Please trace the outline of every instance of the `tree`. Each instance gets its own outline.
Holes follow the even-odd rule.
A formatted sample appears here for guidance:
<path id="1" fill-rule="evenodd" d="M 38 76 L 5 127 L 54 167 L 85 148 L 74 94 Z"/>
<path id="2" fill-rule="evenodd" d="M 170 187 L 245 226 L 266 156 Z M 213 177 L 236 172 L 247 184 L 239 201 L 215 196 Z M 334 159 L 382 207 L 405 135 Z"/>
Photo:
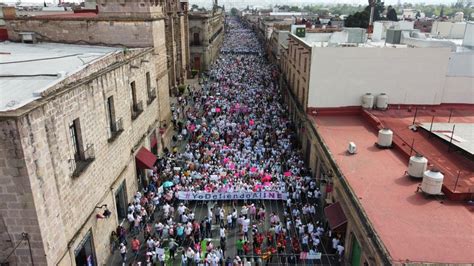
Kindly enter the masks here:
<path id="1" fill-rule="evenodd" d="M 443 16 L 444 18 L 444 6 L 441 6 L 440 15 L 438 16 L 442 18 Z"/>
<path id="2" fill-rule="evenodd" d="M 398 19 L 396 11 L 392 6 L 388 6 L 387 11 L 387 19 L 390 21 L 398 21 Z"/>
<path id="3" fill-rule="evenodd" d="M 196 10 L 200 7 L 198 5 L 194 4 L 191 6 L 191 10 Z"/>
<path id="4" fill-rule="evenodd" d="M 421 16 L 420 11 L 417 11 L 416 15 L 415 16 L 416 19 L 419 19 Z"/>
<path id="5" fill-rule="evenodd" d="M 358 12 L 348 16 L 345 20 L 345 27 L 353 27 L 368 28 L 369 21 L 370 17 L 370 11 L 366 10 Z"/>
<path id="6" fill-rule="evenodd" d="M 300 11 L 300 8 L 297 6 L 291 6 L 290 9 L 291 12 L 296 12 Z"/>
<path id="7" fill-rule="evenodd" d="M 238 12 L 238 11 L 235 7 L 231 9 L 230 12 L 232 16 L 237 16 Z"/>

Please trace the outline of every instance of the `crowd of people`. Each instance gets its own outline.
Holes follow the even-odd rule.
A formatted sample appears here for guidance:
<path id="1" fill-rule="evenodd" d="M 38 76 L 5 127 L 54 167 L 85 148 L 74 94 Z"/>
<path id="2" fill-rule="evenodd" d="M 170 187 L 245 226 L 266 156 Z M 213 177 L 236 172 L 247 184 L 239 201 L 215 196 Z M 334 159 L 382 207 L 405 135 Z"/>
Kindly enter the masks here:
<path id="1" fill-rule="evenodd" d="M 177 146 L 171 151 L 166 150 L 164 157 L 158 160 L 148 183 L 143 191 L 137 193 L 128 208 L 128 226 L 119 226 L 112 236 L 113 250 L 118 249 L 122 256 L 122 262 L 140 261 L 140 252 L 144 252 L 144 265 L 154 265 L 180 259 L 182 265 L 242 265 L 246 261 L 296 264 L 303 260 L 312 263 L 319 252 L 328 252 L 320 241 L 326 236 L 334 254 L 343 255 L 344 247 L 341 237 L 332 233 L 318 218 L 320 214 L 319 200 L 322 194 L 310 170 L 306 168 L 298 150 L 293 126 L 286 116 L 285 106 L 281 103 L 278 91 L 278 70 L 258 53 L 263 50 L 254 33 L 236 21 L 230 20 L 220 56 L 204 78 L 200 89 L 189 89 L 187 96 L 179 99 L 178 106 L 173 108 L 173 123 L 178 133 L 173 142 L 185 141 L 181 151 Z M 188 204 L 179 198 L 179 191 L 204 192 L 246 192 L 275 191 L 286 194 L 287 200 L 278 203 L 282 211 L 268 213 L 263 200 L 233 201 L 230 208 L 225 208 L 221 202 L 214 204 L 206 201 L 203 206 L 209 209 L 204 217 L 198 217 Z M 230 233 L 237 235 L 235 243 L 228 243 Z M 132 251 L 134 258 L 127 258 L 129 247 Z M 212 241 L 213 235 L 220 238 L 218 244 Z M 137 238 L 141 233 L 144 237 L 144 244 Z M 182 108 L 187 102 L 191 103 L 189 108 Z M 213 232 L 213 223 L 219 234 Z M 228 249 L 235 246 L 235 250 Z"/>

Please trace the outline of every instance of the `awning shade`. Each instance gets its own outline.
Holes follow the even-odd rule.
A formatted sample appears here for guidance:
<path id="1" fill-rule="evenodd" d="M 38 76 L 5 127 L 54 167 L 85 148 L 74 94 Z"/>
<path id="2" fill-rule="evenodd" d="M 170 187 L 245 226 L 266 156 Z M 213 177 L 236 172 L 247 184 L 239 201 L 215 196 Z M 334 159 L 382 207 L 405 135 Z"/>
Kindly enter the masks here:
<path id="1" fill-rule="evenodd" d="M 329 225 L 332 231 L 333 230 L 346 223 L 347 223 L 347 219 L 341 206 L 339 202 L 337 202 L 329 206 L 325 207 L 324 212 L 329 224 Z"/>
<path id="2" fill-rule="evenodd" d="M 144 147 L 143 148 L 142 146 L 136 155 L 137 168 L 138 167 L 142 169 L 153 169 L 155 163 L 157 159 L 157 158 L 154 154 Z"/>

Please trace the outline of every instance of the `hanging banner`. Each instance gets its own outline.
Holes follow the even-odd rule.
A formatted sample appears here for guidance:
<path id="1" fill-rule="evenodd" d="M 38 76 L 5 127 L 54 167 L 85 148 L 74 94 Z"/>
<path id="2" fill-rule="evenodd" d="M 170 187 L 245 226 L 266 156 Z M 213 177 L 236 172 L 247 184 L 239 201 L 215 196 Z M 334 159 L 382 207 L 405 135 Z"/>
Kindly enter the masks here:
<path id="1" fill-rule="evenodd" d="M 178 191 L 178 199 L 183 200 L 194 200 L 198 201 L 217 200 L 286 200 L 288 196 L 284 193 L 275 191 L 250 192 L 198 192 L 182 191 Z"/>

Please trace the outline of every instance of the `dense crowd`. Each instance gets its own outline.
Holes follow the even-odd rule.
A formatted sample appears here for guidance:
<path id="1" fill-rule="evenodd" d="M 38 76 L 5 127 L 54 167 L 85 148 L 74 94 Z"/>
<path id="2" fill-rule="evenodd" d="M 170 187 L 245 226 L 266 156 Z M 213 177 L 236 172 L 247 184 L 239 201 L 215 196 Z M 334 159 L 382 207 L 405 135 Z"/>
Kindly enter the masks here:
<path id="1" fill-rule="evenodd" d="M 320 243 L 323 236 L 332 237 L 332 250 L 342 256 L 344 248 L 339 236 L 333 236 L 317 218 L 321 193 L 310 169 L 306 169 L 297 148 L 292 125 L 286 116 L 286 111 L 280 100 L 277 82 L 278 70 L 257 53 L 262 49 L 253 32 L 242 27 L 240 23 L 230 20 L 221 55 L 204 78 L 200 90 L 189 89 L 186 97 L 180 98 L 178 106 L 173 108 L 173 123 L 178 133 L 174 140 L 177 144 L 181 139 L 185 144 L 182 150 L 175 148 L 158 161 L 149 182 L 142 193 L 138 192 L 128 207 L 128 228 L 120 226 L 113 234 L 113 242 L 117 243 L 124 262 L 131 260 L 127 257 L 127 247 L 131 247 L 136 260 L 144 246 L 146 264 L 155 265 L 180 256 L 182 265 L 243 265 L 245 260 L 270 261 L 277 263 L 297 263 L 307 255 L 311 257 L 325 248 Z M 274 191 L 286 193 L 288 200 L 280 204 L 286 208 L 280 213 L 267 213 L 262 201 L 245 201 L 240 208 L 233 204 L 234 208 L 227 210 L 218 204 L 209 208 L 206 217 L 197 217 L 193 210 L 177 198 L 179 191 L 206 192 L 241 192 Z M 232 257 L 228 256 L 228 234 L 231 230 L 239 233 L 235 246 L 238 255 Z M 213 237 L 212 224 L 219 226 L 219 246 L 209 240 Z M 136 235 L 144 234 L 145 243 L 141 243 Z M 127 243 L 127 232 L 133 236 L 131 243 Z M 182 108 L 186 103 L 192 103 L 190 108 Z"/>

